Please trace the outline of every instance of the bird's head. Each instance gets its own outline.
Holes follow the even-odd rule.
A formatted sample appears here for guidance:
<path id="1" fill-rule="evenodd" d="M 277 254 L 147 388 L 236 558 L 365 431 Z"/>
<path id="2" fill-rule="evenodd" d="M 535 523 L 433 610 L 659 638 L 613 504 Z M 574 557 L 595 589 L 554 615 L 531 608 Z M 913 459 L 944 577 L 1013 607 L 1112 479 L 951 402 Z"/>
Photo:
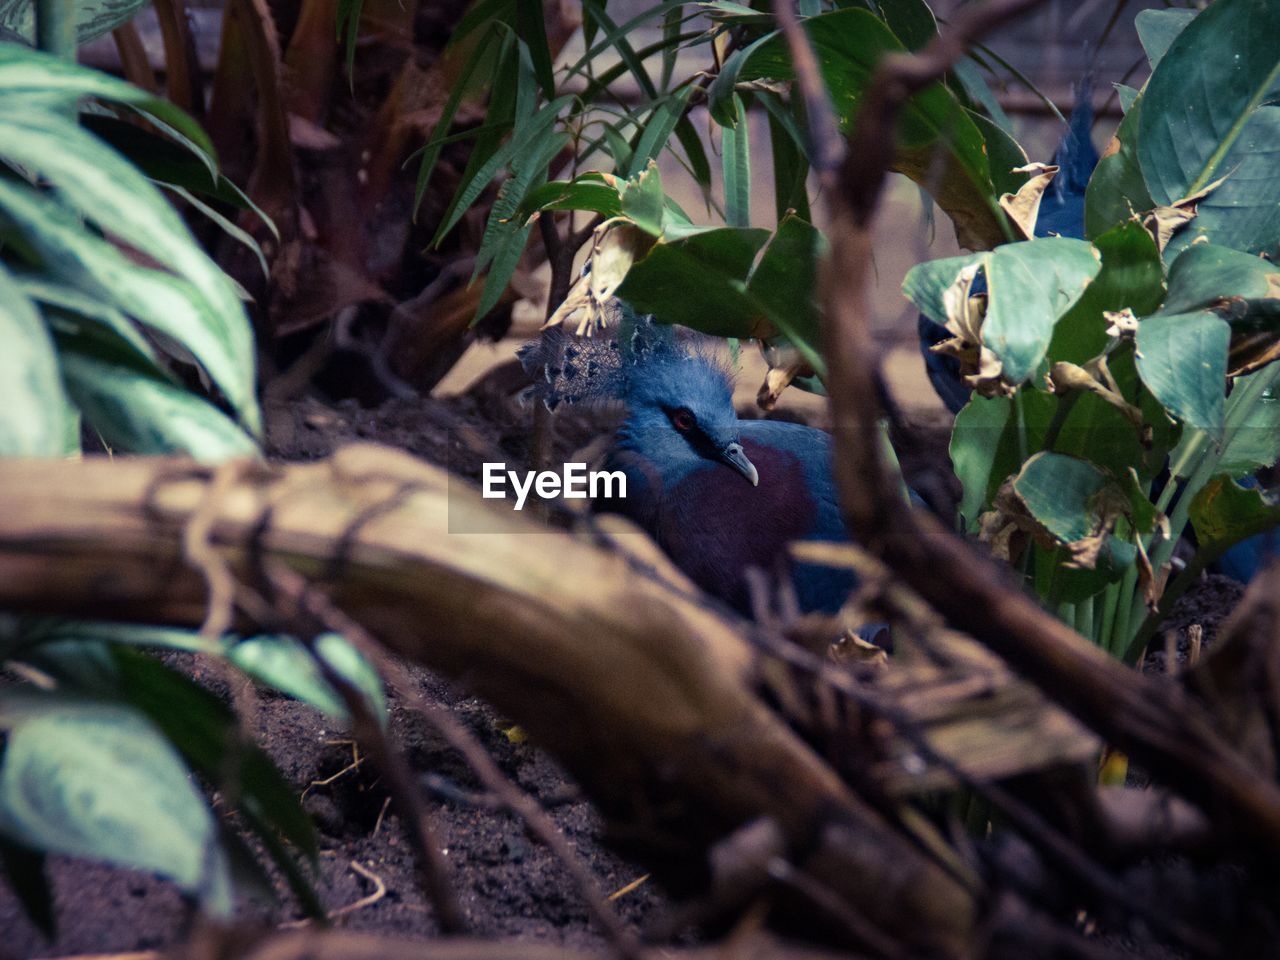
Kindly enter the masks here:
<path id="1" fill-rule="evenodd" d="M 758 484 L 758 471 L 745 454 L 739 437 L 739 422 L 732 401 L 732 381 L 727 371 L 713 358 L 696 353 L 671 353 L 639 363 L 629 371 L 625 393 L 628 415 L 619 437 L 621 446 L 637 451 L 655 462 L 665 472 L 679 473 L 700 466 L 704 461 L 719 462 L 735 470 L 754 486 Z"/>

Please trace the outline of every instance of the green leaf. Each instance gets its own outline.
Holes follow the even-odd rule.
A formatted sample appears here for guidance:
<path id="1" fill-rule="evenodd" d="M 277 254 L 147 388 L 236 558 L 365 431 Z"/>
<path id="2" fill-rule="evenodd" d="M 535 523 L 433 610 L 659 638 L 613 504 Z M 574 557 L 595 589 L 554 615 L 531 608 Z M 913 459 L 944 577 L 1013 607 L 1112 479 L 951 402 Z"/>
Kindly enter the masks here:
<path id="1" fill-rule="evenodd" d="M 159 370 L 139 362 L 137 353 L 104 328 L 93 329 L 87 325 L 55 330 L 68 392 L 89 424 L 112 446 L 136 453 L 185 453 L 204 462 L 217 462 L 234 457 L 257 457 L 256 443 L 232 421 L 214 407 L 174 383 Z"/>
<path id="2" fill-rule="evenodd" d="M 934 84 L 913 96 L 903 109 L 897 133 L 899 149 L 892 168 L 927 188 L 955 222 L 963 245 L 979 248 L 988 247 L 1007 239 L 1007 224 L 994 196 L 984 137 L 953 94 L 941 84 Z M 866 10 L 850 8 L 827 12 L 803 21 L 837 115 L 846 132 L 855 118 L 873 71 L 884 54 L 903 51 L 903 46 L 883 22 Z M 795 79 L 787 40 L 775 33 L 758 46 L 742 64 L 741 80 L 769 79 L 783 81 Z"/>
<path id="3" fill-rule="evenodd" d="M 1119 311 L 1129 307 L 1137 317 L 1149 314 L 1158 307 L 1164 295 L 1163 272 L 1159 251 L 1150 233 L 1135 221 L 1127 221 L 1096 238 L 1094 244 L 1102 258 L 1101 270 L 1077 302 L 1056 324 L 1048 352 L 1050 362 L 1065 361 L 1080 365 L 1102 353 L 1109 341 L 1104 311 Z"/>
<path id="4" fill-rule="evenodd" d="M 1218 557 L 1231 546 L 1249 537 L 1273 529 L 1280 524 L 1280 506 L 1267 500 L 1259 490 L 1243 488 L 1229 476 L 1222 475 L 1213 479 L 1196 494 L 1189 508 L 1189 514 L 1201 551 L 1210 559 Z"/>
<path id="5" fill-rule="evenodd" d="M 1183 250 L 1172 263 L 1169 273 L 1169 291 L 1160 312 L 1167 314 L 1186 313 L 1215 305 L 1229 298 L 1260 299 L 1280 297 L 1280 267 L 1258 257 L 1213 244 L 1196 244 Z"/>
<path id="6" fill-rule="evenodd" d="M 0 456 L 56 456 L 62 453 L 70 415 L 70 408 L 59 371 L 53 343 L 38 310 L 0 264 L 0 342 L 5 346 L 0 352 Z"/>
<path id="7" fill-rule="evenodd" d="M 744 123 L 738 126 L 725 126 L 721 128 L 722 140 L 722 165 L 725 200 L 725 221 L 731 227 L 749 227 L 751 222 L 750 209 L 751 177 L 749 133 L 748 124 Z M 734 94 L 735 111 L 742 111 L 741 98 Z"/>
<path id="8" fill-rule="evenodd" d="M 1274 466 L 1280 458 L 1280 394 L 1274 382 L 1280 373 L 1272 366 L 1235 379 L 1232 394 L 1226 399 L 1225 416 L 1229 423 L 1238 424 L 1229 436 L 1219 460 L 1217 469 L 1232 477 L 1240 477 L 1260 469 Z M 1252 393 L 1249 387 L 1256 379 L 1268 384 L 1261 396 L 1246 412 L 1237 409 Z"/>
<path id="9" fill-rule="evenodd" d="M 130 20 L 145 4 L 147 0 L 75 0 L 76 35 L 78 43 L 83 44 L 106 34 Z M 29 42 L 35 41 L 34 0 L 0 0 L 0 29 L 11 31 Z"/>
<path id="10" fill-rule="evenodd" d="M 1058 320 L 1082 295 L 1101 267 L 1098 255 L 1088 242 L 1071 238 L 1053 237 L 1005 245 L 987 255 L 984 266 L 988 289 L 988 306 L 982 329 L 983 343 L 1003 360 L 1003 376 L 1014 383 L 1021 383 L 1030 377 L 1045 358 Z"/>
<path id="11" fill-rule="evenodd" d="M 67 120 L 46 117 L 44 122 L 13 123 L 0 114 L 0 143 L 7 133 L 16 139 L 1 148 L 11 159 L 45 175 L 59 187 L 59 194 L 100 226 L 173 270 L 174 276 L 136 267 L 107 243 L 85 232 L 76 219 L 48 197 L 11 183 L 0 183 L 0 213 L 19 224 L 48 266 L 79 286 L 90 282 L 103 297 L 118 297 L 118 306 L 187 347 L 253 430 L 260 418 L 255 397 L 255 355 L 248 316 L 227 277 L 199 246 L 163 195 L 125 161 Z"/>
<path id="12" fill-rule="evenodd" d="M 1126 84 L 1118 83 L 1114 83 L 1113 87 L 1116 93 L 1122 113 L 1126 114 L 1130 111 L 1140 94 L 1138 89 Z"/>
<path id="13" fill-rule="evenodd" d="M 623 214 L 641 229 L 656 237 L 663 233 L 665 221 L 665 195 L 663 191 L 660 172 L 656 163 L 650 162 L 646 169 L 636 178 L 627 183 L 622 190 L 621 201 Z"/>
<path id="14" fill-rule="evenodd" d="M 43 109 L 52 109 L 51 99 L 60 99 L 69 107 L 85 97 L 94 97 L 129 106 L 147 115 L 172 136 L 192 145 L 203 155 L 212 158 L 215 152 L 208 136 L 196 121 L 170 102 L 108 75 L 34 50 L 11 44 L 0 44 L 0 112 L 30 113 L 32 104 L 41 103 Z"/>
<path id="15" fill-rule="evenodd" d="M 1094 465 L 1079 458 L 1050 452 L 1038 452 L 1028 460 L 1013 483 L 1014 491 L 1039 523 L 1051 534 L 1063 543 L 1073 543 L 1096 533 L 1093 503 L 1109 482 L 1107 476 Z"/>
<path id="16" fill-rule="evenodd" d="M 213 157 L 189 140 L 181 138 L 176 141 L 121 118 L 96 113 L 82 115 L 79 122 L 83 127 L 125 157 L 150 179 L 169 186 L 181 187 L 198 195 L 238 209 L 252 211 L 278 241 L 279 231 L 275 224 L 239 187 L 218 171 Z"/>
<path id="17" fill-rule="evenodd" d="M 413 208 L 415 217 L 428 187 L 459 107 L 464 97 L 470 92 L 478 70 L 486 61 L 486 56 L 490 51 L 490 37 L 478 43 L 461 70 L 442 109 L 440 117 L 433 128 L 431 137 L 423 148 L 416 181 Z M 497 115 L 491 110 L 490 120 Z M 457 31 L 450 43 L 457 39 Z"/>
<path id="18" fill-rule="evenodd" d="M 811 216 L 806 184 L 810 166 L 804 151 L 803 141 L 793 119 L 785 107 L 773 95 L 765 94 L 757 98 L 767 107 L 774 185 L 775 215 L 779 224 L 792 209 L 804 220 L 810 220 Z"/>
<path id="19" fill-rule="evenodd" d="M 135 710 L 112 704 L 83 702 L 7 689 L 0 698 L 0 723 L 10 728 L 0 775 L 0 830 L 15 840 L 44 850 L 110 862 L 163 874 L 188 891 L 197 894 L 211 913 L 229 917 L 232 907 L 229 875 L 209 809 L 190 779 L 187 768 L 161 733 Z"/>
<path id="20" fill-rule="evenodd" d="M 1026 183 L 1029 174 L 1012 172 L 1028 164 L 1028 158 L 1021 145 L 992 119 L 970 111 L 969 115 L 984 137 L 989 158 L 992 185 L 997 194 L 1015 193 Z"/>
<path id="21" fill-rule="evenodd" d="M 674 130 L 685 113 L 689 97 L 694 89 L 691 84 L 680 92 L 659 101 L 645 123 L 632 151 L 627 166 L 627 177 L 637 176 L 666 146 Z"/>
<path id="22" fill-rule="evenodd" d="M 947 316 L 943 295 L 947 289 L 955 283 L 962 270 L 985 259 L 984 252 L 923 262 L 912 267 L 905 276 L 902 286 L 903 294 L 914 303 L 921 312 L 940 323 L 944 322 Z"/>
<path id="23" fill-rule="evenodd" d="M 1151 316 L 1140 322 L 1136 335 L 1137 367 L 1144 383 L 1171 414 L 1189 425 L 1219 433 L 1223 427 L 1227 353 L 1231 331 L 1225 320 L 1209 310 L 1193 313 Z"/>
<path id="24" fill-rule="evenodd" d="M 503 167 L 524 151 L 536 148 L 550 132 L 558 117 L 559 111 L 572 101 L 572 97 L 564 96 L 544 106 L 530 119 L 514 131 L 510 140 L 494 151 L 488 159 L 469 175 L 464 172 L 464 179 L 432 241 L 433 246 L 438 244 L 452 229 Z"/>
<path id="25" fill-rule="evenodd" d="M 881 5 L 881 10 L 888 25 L 906 49 L 914 51 L 922 48 L 938 34 L 938 24 L 933 12 L 924 0 L 892 0 Z"/>
<path id="26" fill-rule="evenodd" d="M 547 100 L 555 99 L 555 81 L 551 55 L 545 27 L 544 7 L 542 0 L 519 0 L 516 4 L 516 27 L 518 36 L 526 45 L 530 53 L 537 82 Z"/>
<path id="27" fill-rule="evenodd" d="M 962 485 L 963 495 L 957 509 L 961 526 L 970 532 L 977 532 L 980 514 L 990 505 L 990 494 L 1010 473 L 1017 463 L 1000 463 L 1000 440 L 1012 418 L 1012 401 L 1007 397 L 985 398 L 975 394 L 957 414 L 953 428 L 949 450 L 955 473 Z"/>
<path id="28" fill-rule="evenodd" d="M 716 336 L 731 337 L 767 335 L 767 321 L 761 308 L 746 292 L 746 280 L 756 256 L 769 237 L 768 230 L 724 227 L 698 230 L 673 240 L 657 242 L 647 256 L 633 265 L 617 292 L 617 296 L 627 302 L 639 313 L 652 313 L 667 323 L 681 324 Z"/>
<path id="29" fill-rule="evenodd" d="M 725 61 L 707 90 L 707 103 L 712 119 L 722 127 L 735 127 L 741 118 L 741 101 L 735 90 L 744 66 L 760 47 L 769 42 L 777 42 L 773 39 L 779 35 L 775 32 L 761 37 L 746 46 L 734 51 Z"/>
<path id="30" fill-rule="evenodd" d="M 584 210 L 600 213 L 607 218 L 618 216 L 622 210 L 620 193 L 617 187 L 605 181 L 602 175 L 593 172 L 579 176 L 570 181 L 553 181 L 530 190 L 525 196 L 515 216 L 523 223 L 537 211 Z"/>
<path id="31" fill-rule="evenodd" d="M 1139 122 L 1145 98 L 1140 94 L 1131 104 L 1114 135 L 1116 146 L 1100 159 L 1086 189 L 1085 218 L 1086 236 L 1092 239 L 1140 214 L 1152 209 L 1155 205 L 1149 192 L 1139 163 L 1137 145 Z"/>
<path id="32" fill-rule="evenodd" d="M 1139 11 L 1135 17 L 1134 24 L 1141 44 L 1146 54 L 1150 68 L 1154 71 L 1176 38 L 1189 23 L 1195 19 L 1199 11 L 1193 9 L 1174 8 L 1170 9 L 1147 9 Z"/>
<path id="33" fill-rule="evenodd" d="M 760 307 L 771 324 L 799 349 L 819 376 L 825 376 L 825 365 L 821 357 L 819 308 L 815 299 L 817 287 L 817 265 L 825 245 L 823 236 L 813 225 L 792 214 L 783 218 L 750 277 L 747 293 Z"/>
<path id="34" fill-rule="evenodd" d="M 1169 243 L 1178 251 L 1201 235 L 1210 241 L 1250 252 L 1276 252 L 1280 228 L 1280 166 L 1275 163 L 1275 145 L 1280 139 L 1280 107 L 1263 105 L 1280 80 L 1280 46 L 1273 41 L 1280 33 L 1280 6 L 1270 0 L 1218 0 L 1178 34 L 1146 85 L 1139 123 L 1137 148 L 1141 169 L 1154 201 L 1167 206 L 1223 180 L 1198 205 L 1197 217 Z"/>
<path id="35" fill-rule="evenodd" d="M 1011 138 L 1012 123 L 995 96 L 973 60 L 969 58 L 960 58 L 952 69 L 955 77 L 970 100 L 982 107 L 991 122 Z M 1013 166 L 1025 165 L 1025 158 L 1022 163 Z"/>

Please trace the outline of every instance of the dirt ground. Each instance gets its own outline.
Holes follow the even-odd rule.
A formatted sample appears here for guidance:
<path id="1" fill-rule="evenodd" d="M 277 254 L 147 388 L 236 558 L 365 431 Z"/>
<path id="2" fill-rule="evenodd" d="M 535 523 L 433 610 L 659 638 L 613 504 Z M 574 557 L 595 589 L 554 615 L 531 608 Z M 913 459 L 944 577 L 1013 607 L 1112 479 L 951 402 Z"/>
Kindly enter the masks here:
<path id="1" fill-rule="evenodd" d="M 412 858 L 397 817 L 386 810 L 387 792 L 358 756 L 340 725 L 295 701 L 263 691 L 258 714 L 259 740 L 300 794 L 322 833 L 317 886 L 327 910 L 344 912 L 336 922 L 353 929 L 428 936 L 439 932 L 431 909 L 421 893 Z M 391 699 L 391 734 L 405 749 L 430 796 L 441 845 L 463 910 L 477 933 L 584 946 L 600 942 L 580 898 L 561 865 L 511 817 L 495 810 L 462 762 L 413 713 Z M 348 402 L 331 408 L 313 399 L 267 406 L 269 454 L 282 460 L 313 460 L 354 439 L 373 440 L 397 446 L 475 479 L 484 459 L 528 460 L 529 412 L 511 402 L 500 372 L 462 395 L 390 402 L 373 411 Z M 50 944 L 26 919 L 12 894 L 0 883 L 0 960 L 22 960 L 157 949 L 181 942 L 194 917 L 173 885 L 141 873 L 54 856 L 48 863 L 57 901 L 58 935 Z M 452 708 L 490 750 L 507 775 L 544 804 L 607 891 L 621 891 L 643 876 L 645 870 L 614 855 L 604 844 L 600 820 L 553 761 L 511 732 L 511 723 L 466 694 L 419 670 L 415 675 L 425 695 Z M 946 426 L 936 419 L 909 426 L 900 442 L 907 479 L 919 487 L 955 491 L 946 456 Z M 1218 625 L 1239 598 L 1238 585 L 1212 577 L 1193 590 L 1176 609 L 1170 626 L 1183 638 L 1190 623 L 1202 624 L 1209 645 Z M 556 452 L 568 455 L 610 429 L 609 415 L 572 413 L 558 423 Z M 651 881 L 619 895 L 616 906 L 627 921 L 638 926 L 663 913 L 664 899 Z M 286 896 L 276 905 L 246 904 L 245 916 L 266 925 L 297 920 L 297 906 Z M 220 674 L 209 665 L 189 660 L 184 667 L 216 688 Z"/>

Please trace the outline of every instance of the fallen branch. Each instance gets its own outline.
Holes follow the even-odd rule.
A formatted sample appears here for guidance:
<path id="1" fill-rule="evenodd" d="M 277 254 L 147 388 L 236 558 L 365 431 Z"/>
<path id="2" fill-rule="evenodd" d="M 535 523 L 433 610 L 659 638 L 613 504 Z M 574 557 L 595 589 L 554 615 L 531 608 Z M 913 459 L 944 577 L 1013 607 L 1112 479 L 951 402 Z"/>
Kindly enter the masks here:
<path id="1" fill-rule="evenodd" d="M 241 472 L 218 498 L 207 539 L 241 582 L 259 588 L 271 564 L 282 564 L 311 583 L 316 593 L 399 653 L 461 681 L 504 711 L 565 762 L 599 806 L 658 870 L 690 871 L 717 843 L 746 823 L 771 818 L 784 840 L 784 856 L 895 942 L 942 956 L 964 956 L 976 935 L 981 884 L 940 863 L 900 826 L 863 800 L 757 694 L 762 658 L 744 638 L 749 626 L 647 574 L 630 559 L 577 535 L 549 531 L 515 513 L 502 513 L 442 471 L 395 452 L 367 446 L 347 448 L 325 463 Z M 164 459 L 84 460 L 80 462 L 2 461 L 0 472 L 0 608 L 102 618 L 197 624 L 206 618 L 207 587 L 203 575 L 184 562 L 183 532 L 205 503 L 214 471 Z"/>

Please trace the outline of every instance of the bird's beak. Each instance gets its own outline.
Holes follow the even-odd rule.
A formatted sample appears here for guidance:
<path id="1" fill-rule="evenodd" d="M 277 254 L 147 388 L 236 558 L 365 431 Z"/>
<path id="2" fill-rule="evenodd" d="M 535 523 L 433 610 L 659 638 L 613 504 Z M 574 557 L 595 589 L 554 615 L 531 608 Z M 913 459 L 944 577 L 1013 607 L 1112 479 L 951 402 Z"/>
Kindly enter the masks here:
<path id="1" fill-rule="evenodd" d="M 722 452 L 721 456 L 724 461 L 740 473 L 754 486 L 758 486 L 759 480 L 758 471 L 746 455 L 741 444 L 734 442 L 727 445 Z"/>

